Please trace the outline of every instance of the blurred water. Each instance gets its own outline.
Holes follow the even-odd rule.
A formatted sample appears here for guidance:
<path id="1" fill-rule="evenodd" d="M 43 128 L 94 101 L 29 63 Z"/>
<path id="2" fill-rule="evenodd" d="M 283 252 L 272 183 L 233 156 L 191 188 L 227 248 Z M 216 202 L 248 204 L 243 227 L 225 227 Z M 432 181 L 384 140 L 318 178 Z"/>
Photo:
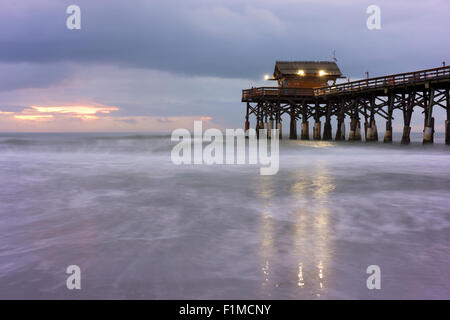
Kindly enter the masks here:
<path id="1" fill-rule="evenodd" d="M 167 136 L 101 134 L 1 134 L 0 142 L 0 298 L 45 298 L 249 299 L 297 299 L 400 298 L 415 299 L 450 298 L 450 168 L 450 147 L 442 144 L 442 135 L 435 138 L 440 144 L 421 146 L 418 135 L 410 146 L 356 143 L 283 141 L 280 147 L 280 172 L 274 176 L 260 176 L 258 165 L 174 166 L 170 160 L 171 144 Z M 74 263 L 82 269 L 82 290 L 67 291 L 65 269 Z M 366 289 L 366 267 L 373 264 L 380 265 L 382 274 L 382 290 Z"/>

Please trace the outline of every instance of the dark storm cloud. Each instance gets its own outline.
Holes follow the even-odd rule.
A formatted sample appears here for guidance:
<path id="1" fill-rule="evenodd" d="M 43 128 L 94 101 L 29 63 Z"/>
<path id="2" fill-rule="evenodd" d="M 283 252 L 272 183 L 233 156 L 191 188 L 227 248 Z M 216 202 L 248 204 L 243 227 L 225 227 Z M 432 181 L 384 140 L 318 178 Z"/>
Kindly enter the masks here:
<path id="1" fill-rule="evenodd" d="M 0 91 L 5 91 L 26 88 L 46 88 L 53 85 L 59 85 L 64 84 L 64 81 L 71 77 L 73 71 L 73 67 L 65 64 L 34 64 L 26 63 L 10 64 L 4 63 L 0 65 Z"/>
<path id="2" fill-rule="evenodd" d="M 31 63 L 46 64 L 58 62 L 70 62 L 96 64 L 112 64 L 120 66 L 162 70 L 180 74 L 254 79 L 272 71 L 274 60 L 292 60 L 296 59 L 315 60 L 331 59 L 332 51 L 336 49 L 340 66 L 344 73 L 353 77 L 361 77 L 367 69 L 374 75 L 435 66 L 448 56 L 450 44 L 442 41 L 440 33 L 448 29 L 449 5 L 443 1 L 378 1 L 382 11 L 382 30 L 370 31 L 366 28 L 366 9 L 373 1 L 283 1 L 139 1 L 87 1 L 27 1 L 7 1 L 0 13 L 0 63 Z M 71 4 L 80 5 L 82 12 L 82 30 L 69 30 L 65 27 L 67 15 L 66 7 Z M 40 77 L 42 84 L 51 83 L 64 76 L 64 70 L 60 73 L 51 71 L 48 77 Z M 21 79 L 26 83 L 33 87 L 35 79 Z M 9 86 L 13 88 L 18 85 L 13 80 Z M 8 89 L 8 84 L 3 81 L 0 85 Z"/>

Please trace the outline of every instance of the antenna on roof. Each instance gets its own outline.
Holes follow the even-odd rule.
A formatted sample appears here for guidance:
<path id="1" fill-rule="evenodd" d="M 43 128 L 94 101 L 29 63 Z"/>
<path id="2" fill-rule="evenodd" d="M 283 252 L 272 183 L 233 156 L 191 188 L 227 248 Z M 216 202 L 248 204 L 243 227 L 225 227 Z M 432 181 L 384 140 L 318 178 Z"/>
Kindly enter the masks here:
<path id="1" fill-rule="evenodd" d="M 336 50 L 333 50 L 333 61 L 336 62 L 337 62 L 336 54 Z"/>

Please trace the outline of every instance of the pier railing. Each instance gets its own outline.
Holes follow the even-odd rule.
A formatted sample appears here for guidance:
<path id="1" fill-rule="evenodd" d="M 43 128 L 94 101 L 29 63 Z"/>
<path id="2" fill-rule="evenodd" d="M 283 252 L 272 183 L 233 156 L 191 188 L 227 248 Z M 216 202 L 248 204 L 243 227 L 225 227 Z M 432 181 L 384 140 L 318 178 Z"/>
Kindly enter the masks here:
<path id="1" fill-rule="evenodd" d="M 443 78 L 447 79 L 450 78 L 450 66 L 446 66 L 437 68 L 384 76 L 366 79 L 345 83 L 324 87 L 311 89 L 307 88 L 293 88 L 271 87 L 263 87 L 247 89 L 242 91 L 242 101 L 247 101 L 256 98 L 274 98 L 278 97 L 287 98 L 320 96 L 332 94 L 347 93 L 352 93 L 365 90 L 387 88 L 405 85 L 414 85 L 414 83 L 422 83 L 431 80 L 437 80 Z"/>
<path id="2" fill-rule="evenodd" d="M 256 97 L 275 97 L 279 96 L 286 97 L 290 97 L 313 96 L 313 89 L 305 88 L 291 88 L 269 87 L 261 87 L 257 88 L 254 88 L 243 90 L 242 95 L 242 99 L 245 100 L 250 99 Z"/>
<path id="3" fill-rule="evenodd" d="M 314 93 L 314 96 L 324 95 L 338 93 L 347 93 L 369 89 L 384 88 L 407 84 L 412 84 L 416 82 L 420 82 L 442 78 L 448 78 L 450 75 L 450 66 L 424 70 L 412 72 L 385 76 L 361 80 L 325 87 L 317 88 L 313 89 Z"/>

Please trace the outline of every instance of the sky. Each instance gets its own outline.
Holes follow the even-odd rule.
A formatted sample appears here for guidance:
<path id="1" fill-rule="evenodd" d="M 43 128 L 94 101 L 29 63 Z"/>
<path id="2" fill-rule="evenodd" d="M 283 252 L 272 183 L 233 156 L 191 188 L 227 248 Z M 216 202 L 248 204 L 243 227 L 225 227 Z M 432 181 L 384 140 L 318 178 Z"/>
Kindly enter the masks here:
<path id="1" fill-rule="evenodd" d="M 276 60 L 332 60 L 334 49 L 340 70 L 352 80 L 363 78 L 367 70 L 371 77 L 442 66 L 442 60 L 450 64 L 450 45 L 446 33 L 450 28 L 450 2 L 446 0 L 419 1 L 415 0 L 323 0 L 128 0 L 0 0 L 0 132 L 118 131 L 127 132 L 169 132 L 176 128 L 191 128 L 194 120 L 203 120 L 207 127 L 234 128 L 243 127 L 245 107 L 241 101 L 241 90 L 253 86 L 274 85 L 263 81 L 264 74 L 271 74 Z M 66 27 L 67 7 L 74 4 L 81 8 L 81 30 L 70 30 Z M 381 30 L 368 30 L 366 8 L 377 4 L 381 10 Z M 417 125 L 422 122 L 419 115 L 413 121 Z"/>

